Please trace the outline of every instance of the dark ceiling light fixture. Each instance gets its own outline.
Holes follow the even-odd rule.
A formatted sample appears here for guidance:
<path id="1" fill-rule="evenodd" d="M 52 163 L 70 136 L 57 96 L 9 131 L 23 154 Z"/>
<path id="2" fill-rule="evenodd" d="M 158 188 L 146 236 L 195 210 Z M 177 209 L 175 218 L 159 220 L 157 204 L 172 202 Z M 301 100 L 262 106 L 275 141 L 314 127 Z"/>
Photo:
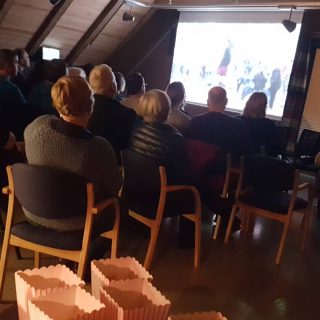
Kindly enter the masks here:
<path id="1" fill-rule="evenodd" d="M 288 32 L 293 32 L 295 30 L 296 26 L 296 22 L 292 21 L 291 18 L 293 9 L 297 9 L 296 8 L 295 6 L 292 6 L 290 12 L 289 19 L 286 19 L 282 20 L 282 23 L 284 27 L 285 27 Z"/>
<path id="2" fill-rule="evenodd" d="M 51 4 L 55 6 L 56 5 L 62 0 L 49 0 Z"/>
<path id="3" fill-rule="evenodd" d="M 127 21 L 132 22 L 135 20 L 135 16 L 132 13 L 132 6 L 131 4 L 130 12 L 125 11 L 123 14 L 123 21 Z"/>

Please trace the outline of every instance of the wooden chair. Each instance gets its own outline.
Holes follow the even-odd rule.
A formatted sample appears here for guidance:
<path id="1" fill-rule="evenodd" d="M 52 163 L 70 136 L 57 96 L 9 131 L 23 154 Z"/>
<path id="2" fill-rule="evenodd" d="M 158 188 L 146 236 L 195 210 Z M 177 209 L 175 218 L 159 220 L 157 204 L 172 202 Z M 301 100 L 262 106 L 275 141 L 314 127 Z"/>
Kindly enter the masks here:
<path id="1" fill-rule="evenodd" d="M 144 267 L 148 270 L 151 264 L 162 220 L 166 217 L 178 216 L 182 216 L 195 223 L 195 241 L 194 266 L 198 267 L 200 263 L 201 229 L 201 202 L 199 192 L 194 186 L 184 185 L 168 185 L 167 180 L 166 170 L 163 166 L 159 166 L 154 160 L 129 150 L 122 151 L 123 172 L 124 180 L 122 195 L 128 206 L 130 216 L 139 221 L 151 229 L 151 236 L 144 263 Z"/>
<path id="2" fill-rule="evenodd" d="M 7 167 L 9 186 L 2 189 L 9 197 L 9 202 L 0 265 L 0 300 L 2 296 L 2 291 L 4 286 L 5 272 L 9 245 L 35 251 L 34 267 L 39 268 L 40 253 L 46 254 L 78 262 L 78 277 L 83 278 L 85 270 L 89 244 L 91 239 L 94 216 L 100 214 L 106 207 L 112 207 L 115 211 L 115 221 L 112 229 L 104 231 L 96 236 L 106 237 L 112 240 L 111 257 L 116 257 L 119 227 L 120 213 L 118 197 L 109 198 L 95 204 L 93 184 L 89 182 L 84 178 L 69 172 L 45 167 L 22 164 L 17 164 Z M 26 221 L 13 225 L 14 212 L 18 201 L 24 209 L 40 217 L 61 219 L 86 215 L 84 230 L 61 232 L 46 228 L 38 227 Z"/>
<path id="3" fill-rule="evenodd" d="M 242 187 L 245 184 L 251 187 L 239 194 L 232 210 L 225 238 L 225 244 L 229 241 L 233 221 L 239 208 L 243 215 L 243 222 L 244 230 L 248 231 L 248 222 L 252 214 L 277 221 L 284 224 L 283 230 L 275 262 L 276 264 L 280 263 L 281 258 L 293 213 L 296 212 L 303 214 L 303 226 L 302 249 L 304 248 L 312 211 L 313 195 L 313 189 L 311 185 L 307 183 L 299 184 L 300 170 L 295 170 L 294 166 L 280 160 L 270 157 L 258 155 L 247 156 L 244 161 L 244 172 L 239 183 Z M 298 193 L 304 189 L 308 189 L 308 202 L 298 197 Z"/>
<path id="4" fill-rule="evenodd" d="M 189 169 L 192 179 L 200 192 L 202 198 L 202 202 L 206 204 L 210 210 L 216 214 L 216 219 L 213 234 L 213 239 L 217 238 L 221 223 L 221 216 L 220 212 L 223 202 L 229 198 L 232 187 L 232 186 L 237 185 L 237 181 L 240 173 L 241 158 L 240 160 L 240 164 L 235 165 L 232 160 L 232 157 L 230 153 L 226 153 L 218 146 L 196 139 L 188 139 L 186 142 L 186 149 L 190 168 Z"/>

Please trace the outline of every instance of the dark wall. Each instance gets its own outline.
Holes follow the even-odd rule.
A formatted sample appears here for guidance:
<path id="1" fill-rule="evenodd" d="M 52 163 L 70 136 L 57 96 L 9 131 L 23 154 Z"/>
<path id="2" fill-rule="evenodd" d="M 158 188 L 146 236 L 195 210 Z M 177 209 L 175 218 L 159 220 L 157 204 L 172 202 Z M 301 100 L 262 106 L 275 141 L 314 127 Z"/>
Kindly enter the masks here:
<path id="1" fill-rule="evenodd" d="M 147 85 L 147 89 L 157 88 L 164 90 L 169 82 L 172 62 L 176 28 L 179 18 L 179 13 L 174 10 L 156 10 L 147 22 L 136 32 L 108 59 L 107 63 L 115 70 L 123 72 L 125 76 L 133 72 L 140 72 L 145 78 Z"/>

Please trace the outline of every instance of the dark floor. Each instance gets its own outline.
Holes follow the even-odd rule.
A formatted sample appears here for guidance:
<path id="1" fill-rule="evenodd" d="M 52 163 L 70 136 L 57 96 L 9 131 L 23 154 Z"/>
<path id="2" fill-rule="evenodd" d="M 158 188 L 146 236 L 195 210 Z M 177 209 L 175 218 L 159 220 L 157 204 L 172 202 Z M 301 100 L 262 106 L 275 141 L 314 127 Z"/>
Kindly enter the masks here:
<path id="1" fill-rule="evenodd" d="M 203 234 L 201 266 L 197 269 L 193 267 L 193 249 L 178 249 L 176 245 L 176 220 L 169 220 L 164 223 L 159 240 L 153 265 L 150 271 L 154 277 L 153 283 L 172 303 L 171 313 L 180 313 L 215 310 L 221 312 L 230 320 L 240 320 L 244 319 L 257 320 L 313 320 L 320 319 L 320 309 L 318 305 L 320 297 L 320 222 L 314 214 L 311 226 L 309 239 L 304 253 L 299 250 L 300 238 L 300 216 L 296 217 L 292 224 L 287 241 L 281 265 L 276 267 L 274 261 L 282 227 L 279 223 L 258 219 L 253 230 L 245 235 L 235 232 L 227 246 L 223 242 L 224 231 L 218 240 L 212 240 L 212 219 L 211 215 L 204 215 L 203 220 Z M 15 254 L 11 250 L 4 292 L 4 304 L 0 305 L 0 320 L 17 319 L 16 311 L 13 272 L 19 269 L 32 268 L 32 259 L 17 260 Z M 141 233 L 140 228 L 122 228 L 119 254 L 124 256 L 131 255 L 143 262 L 148 242 Z M 44 264 L 54 263 L 56 260 L 45 258 Z"/>

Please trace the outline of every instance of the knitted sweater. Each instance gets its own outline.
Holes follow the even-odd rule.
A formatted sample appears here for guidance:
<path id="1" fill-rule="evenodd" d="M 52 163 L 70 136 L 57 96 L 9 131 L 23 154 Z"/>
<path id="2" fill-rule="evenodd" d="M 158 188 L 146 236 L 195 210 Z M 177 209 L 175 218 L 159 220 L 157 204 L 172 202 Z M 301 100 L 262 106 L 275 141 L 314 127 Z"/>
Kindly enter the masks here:
<path id="1" fill-rule="evenodd" d="M 26 129 L 24 133 L 26 153 L 27 159 L 29 164 L 47 166 L 66 170 L 80 175 L 84 177 L 89 181 L 94 183 L 96 197 L 97 201 L 112 195 L 116 195 L 121 185 L 121 177 L 112 148 L 107 140 L 98 136 L 93 136 L 88 130 L 67 123 L 66 125 L 75 127 L 71 131 L 80 133 L 68 135 L 56 129 L 58 121 L 63 121 L 54 116 L 45 115 L 38 118 L 31 123 Z M 78 229 L 84 223 L 83 216 L 78 225 L 73 221 L 73 228 Z M 42 221 L 33 221 L 36 223 L 43 225 Z M 62 229 L 58 225 L 57 229 Z M 45 227 L 51 227 L 46 224 Z M 68 227 L 63 229 L 69 229 Z"/>

